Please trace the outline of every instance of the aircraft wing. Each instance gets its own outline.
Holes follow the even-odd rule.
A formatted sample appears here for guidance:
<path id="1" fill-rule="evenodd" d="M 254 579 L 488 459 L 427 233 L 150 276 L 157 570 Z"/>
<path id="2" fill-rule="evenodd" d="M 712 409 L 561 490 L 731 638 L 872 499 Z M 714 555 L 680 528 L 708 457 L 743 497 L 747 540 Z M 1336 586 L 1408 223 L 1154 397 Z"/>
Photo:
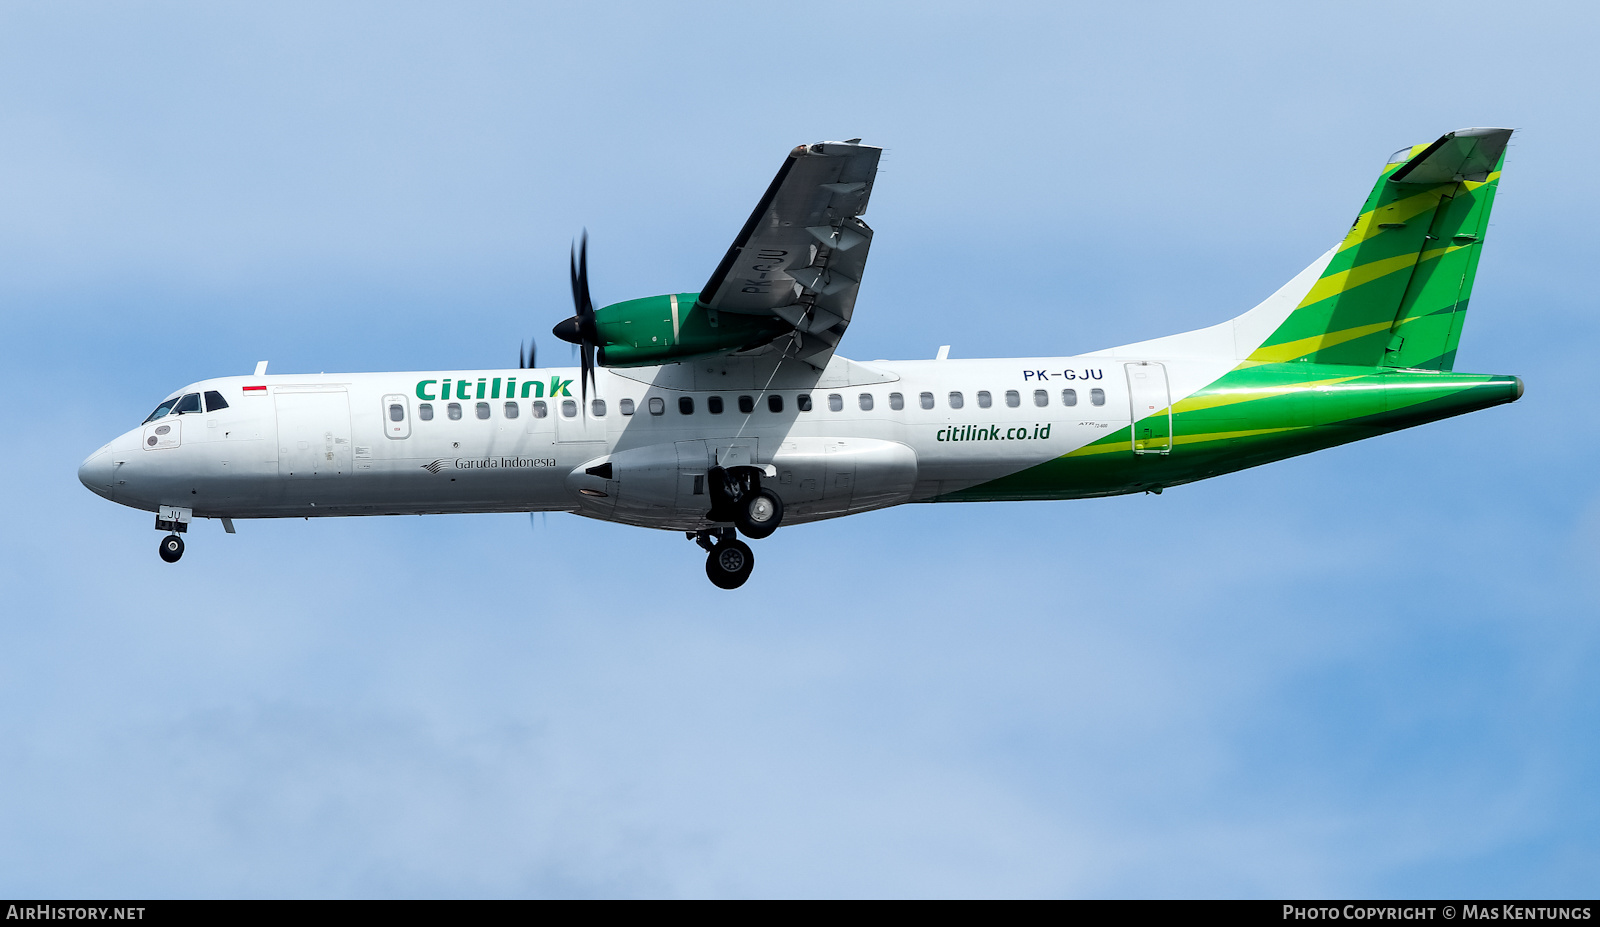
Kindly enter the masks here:
<path id="1" fill-rule="evenodd" d="M 714 320 L 719 313 L 779 317 L 793 327 L 793 334 L 757 351 L 781 350 L 820 368 L 826 363 L 850 321 L 873 232 L 859 217 L 866 211 L 882 150 L 853 140 L 798 146 L 792 150 L 698 298 Z"/>

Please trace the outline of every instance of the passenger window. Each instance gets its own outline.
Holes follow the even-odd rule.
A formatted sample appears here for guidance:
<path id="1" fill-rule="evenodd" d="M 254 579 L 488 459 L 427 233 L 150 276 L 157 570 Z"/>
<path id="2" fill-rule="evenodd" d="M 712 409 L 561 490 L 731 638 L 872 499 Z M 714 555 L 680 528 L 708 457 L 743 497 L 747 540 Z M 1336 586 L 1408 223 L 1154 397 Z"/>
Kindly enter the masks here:
<path id="1" fill-rule="evenodd" d="M 678 408 L 681 415 L 692 415 L 694 411 L 694 402 L 692 397 L 684 396 L 678 398 Z"/>
<path id="2" fill-rule="evenodd" d="M 204 393 L 206 408 L 208 412 L 214 412 L 228 408 L 228 404 L 218 391 L 212 390 Z"/>
<path id="3" fill-rule="evenodd" d="M 200 394 L 196 393 L 183 395 L 173 410 L 174 414 L 196 413 L 201 411 L 200 400 Z"/>
<path id="4" fill-rule="evenodd" d="M 1005 395 L 1006 405 L 1011 408 L 1016 408 L 1020 406 L 1020 396 L 1018 391 L 1014 390 L 1008 390 Z"/>
<path id="5" fill-rule="evenodd" d="M 519 417 L 520 411 L 518 404 L 515 402 L 506 402 L 504 405 L 504 416 L 508 419 L 515 419 Z"/>
<path id="6" fill-rule="evenodd" d="M 810 394 L 799 394 L 797 397 L 797 407 L 800 412 L 810 412 L 812 409 L 812 399 Z"/>
<path id="7" fill-rule="evenodd" d="M 782 413 L 784 406 L 782 395 L 773 394 L 768 396 L 767 404 L 770 412 L 775 413 Z"/>
<path id="8" fill-rule="evenodd" d="M 388 408 L 389 421 L 394 422 L 402 422 L 404 419 L 404 408 L 401 404 L 395 403 L 391 403 Z"/>
<path id="9" fill-rule="evenodd" d="M 963 408 L 964 400 L 962 393 L 958 391 L 951 391 L 948 397 L 949 407 L 953 409 L 959 409 Z"/>
<path id="10" fill-rule="evenodd" d="M 595 418 L 605 417 L 607 410 L 606 402 L 602 399 L 597 399 L 591 400 L 591 413 Z"/>
<path id="11" fill-rule="evenodd" d="M 861 393 L 859 396 L 859 406 L 862 411 L 872 411 L 874 403 L 872 394 L 868 393 Z"/>
<path id="12" fill-rule="evenodd" d="M 1071 388 L 1067 388 L 1062 390 L 1062 403 L 1066 406 L 1076 406 L 1078 401 L 1076 390 Z"/>
<path id="13" fill-rule="evenodd" d="M 1048 391 L 1041 389 L 1034 391 L 1034 404 L 1038 407 L 1047 407 L 1049 403 Z"/>
<path id="14" fill-rule="evenodd" d="M 449 420 L 456 421 L 462 419 L 462 406 L 457 402 L 450 402 L 447 407 L 447 416 Z"/>
<path id="15" fill-rule="evenodd" d="M 621 414 L 625 416 L 632 416 L 635 412 L 635 403 L 633 399 L 629 398 L 625 398 L 620 401 L 619 406 Z"/>
<path id="16" fill-rule="evenodd" d="M 843 405 L 842 396 L 839 394 L 830 394 L 828 400 L 829 410 L 835 412 L 842 411 Z"/>
<path id="17" fill-rule="evenodd" d="M 1105 393 L 1103 389 L 1099 388 L 1093 388 L 1090 392 L 1091 403 L 1095 406 L 1103 406 L 1105 403 Z"/>
<path id="18" fill-rule="evenodd" d="M 480 420 L 486 420 L 490 418 L 491 411 L 489 402 L 478 402 L 475 406 L 475 415 Z"/>
<path id="19" fill-rule="evenodd" d="M 175 397 L 164 401 L 140 424 L 144 424 L 167 415 L 178 401 L 179 397 Z"/>
<path id="20" fill-rule="evenodd" d="M 930 392 L 922 392 L 919 396 L 921 408 L 929 411 L 935 407 L 935 400 L 934 395 Z"/>
<path id="21" fill-rule="evenodd" d="M 738 408 L 741 414 L 752 414 L 754 407 L 754 402 L 753 397 L 746 395 L 742 395 L 738 397 Z"/>
<path id="22" fill-rule="evenodd" d="M 561 413 L 564 418 L 572 418 L 576 417 L 578 411 L 576 401 L 571 399 L 565 399 L 561 405 Z"/>
<path id="23" fill-rule="evenodd" d="M 890 409 L 897 411 L 903 410 L 904 406 L 904 399 L 902 393 L 894 392 L 889 394 Z"/>
<path id="24" fill-rule="evenodd" d="M 420 403 L 418 409 L 419 420 L 430 421 L 434 418 L 434 411 L 431 403 Z"/>
<path id="25" fill-rule="evenodd" d="M 664 414 L 665 406 L 663 397 L 651 397 L 648 401 L 649 414 L 659 416 Z"/>
<path id="26" fill-rule="evenodd" d="M 539 419 L 547 418 L 548 413 L 548 409 L 545 401 L 534 401 L 531 406 L 531 413 L 534 418 Z"/>
<path id="27" fill-rule="evenodd" d="M 991 394 L 987 391 L 979 391 L 976 395 L 977 403 L 980 408 L 990 408 L 992 405 L 992 399 Z"/>
<path id="28" fill-rule="evenodd" d="M 724 410 L 724 402 L 722 396 L 711 396 L 707 398 L 707 411 L 711 414 L 722 414 Z"/>

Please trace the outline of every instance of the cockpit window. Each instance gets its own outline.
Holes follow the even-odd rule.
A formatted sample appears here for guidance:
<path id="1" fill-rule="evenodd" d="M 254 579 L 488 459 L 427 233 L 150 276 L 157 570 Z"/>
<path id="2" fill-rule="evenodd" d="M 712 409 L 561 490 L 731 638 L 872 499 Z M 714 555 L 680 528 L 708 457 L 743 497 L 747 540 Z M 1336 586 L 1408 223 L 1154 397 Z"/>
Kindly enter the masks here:
<path id="1" fill-rule="evenodd" d="M 206 410 L 209 412 L 215 412 L 219 410 L 228 408 L 228 404 L 218 391 L 213 390 L 204 392 Z"/>
<path id="2" fill-rule="evenodd" d="M 140 424 L 144 424 L 162 417 L 168 414 L 181 397 L 176 397 L 164 401 Z"/>
<path id="3" fill-rule="evenodd" d="M 199 393 L 191 393 L 182 396 L 173 410 L 173 414 L 180 414 L 197 412 L 201 412 L 201 398 Z"/>

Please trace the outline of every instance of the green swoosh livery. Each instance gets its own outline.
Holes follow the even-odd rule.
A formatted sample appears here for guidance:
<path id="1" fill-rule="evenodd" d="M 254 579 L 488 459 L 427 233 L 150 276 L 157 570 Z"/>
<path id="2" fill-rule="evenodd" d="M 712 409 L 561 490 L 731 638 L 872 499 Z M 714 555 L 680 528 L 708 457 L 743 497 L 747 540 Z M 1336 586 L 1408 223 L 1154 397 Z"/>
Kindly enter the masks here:
<path id="1" fill-rule="evenodd" d="M 1089 497 L 1161 489 L 1508 402 L 1523 394 L 1517 377 L 1454 373 L 1454 361 L 1510 129 L 1467 129 L 1397 152 L 1383 171 L 1344 240 L 1320 262 L 1320 272 L 1308 286 L 1284 288 L 1297 298 L 1264 340 L 1235 351 L 1235 364 L 1217 379 L 1126 427 L 1055 459 L 985 483 L 939 496 L 937 502 Z M 1199 354 L 1219 339 L 1215 329 L 1148 343 L 1143 351 L 1119 348 L 1114 355 L 1161 357 L 1163 347 L 1179 356 Z M 1232 325 L 1272 311 L 1265 304 Z"/>

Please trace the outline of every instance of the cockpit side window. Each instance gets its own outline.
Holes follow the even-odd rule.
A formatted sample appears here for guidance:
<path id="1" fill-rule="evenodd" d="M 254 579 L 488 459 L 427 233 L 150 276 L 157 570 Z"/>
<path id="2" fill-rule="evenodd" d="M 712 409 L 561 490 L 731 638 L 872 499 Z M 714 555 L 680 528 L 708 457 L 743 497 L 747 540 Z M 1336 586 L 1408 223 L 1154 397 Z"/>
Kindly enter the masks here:
<path id="1" fill-rule="evenodd" d="M 173 410 L 173 414 L 181 414 L 197 412 L 201 412 L 201 397 L 199 393 L 191 393 L 182 396 Z"/>
<path id="2" fill-rule="evenodd" d="M 228 404 L 219 391 L 211 390 L 204 393 L 205 404 L 207 412 L 215 412 L 219 410 L 228 408 Z"/>
<path id="3" fill-rule="evenodd" d="M 162 417 L 168 414 L 181 397 L 175 397 L 165 401 L 158 406 L 141 424 L 145 424 Z"/>

